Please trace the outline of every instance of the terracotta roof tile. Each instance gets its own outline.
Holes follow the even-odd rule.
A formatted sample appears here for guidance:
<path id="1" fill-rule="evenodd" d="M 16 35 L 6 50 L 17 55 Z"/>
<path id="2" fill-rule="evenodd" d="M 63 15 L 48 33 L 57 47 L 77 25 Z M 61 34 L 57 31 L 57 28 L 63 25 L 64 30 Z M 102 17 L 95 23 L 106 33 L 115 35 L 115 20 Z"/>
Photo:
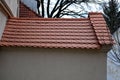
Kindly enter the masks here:
<path id="1" fill-rule="evenodd" d="M 40 16 L 28 7 L 23 3 L 20 1 L 20 8 L 18 9 L 20 9 L 19 13 L 19 17 L 24 17 L 31 18 L 36 17 L 36 18 L 40 17 Z"/>
<path id="2" fill-rule="evenodd" d="M 102 14 L 103 13 L 97 13 L 91 12 L 93 13 L 89 13 L 89 17 L 95 31 L 97 37 L 100 44 L 109 44 L 113 43 L 113 41 L 110 36 L 110 32 L 103 17 Z"/>
<path id="3" fill-rule="evenodd" d="M 90 49 L 88 48 L 95 49 L 99 49 L 101 45 L 106 44 L 112 44 L 112 40 L 108 29 L 107 28 L 104 20 L 100 13 L 95 13 L 90 13 L 89 18 L 71 19 L 49 18 L 12 18 L 7 21 L 7 24 L 3 35 L 0 44 L 0 46 L 14 46 L 31 47 L 35 47 L 54 48 L 85 48 Z M 97 20 L 95 22 L 92 18 L 95 18 L 95 19 Z M 97 17 L 96 18 L 95 17 L 94 14 L 97 15 Z M 98 21 L 97 18 L 98 16 L 99 20 Z"/>

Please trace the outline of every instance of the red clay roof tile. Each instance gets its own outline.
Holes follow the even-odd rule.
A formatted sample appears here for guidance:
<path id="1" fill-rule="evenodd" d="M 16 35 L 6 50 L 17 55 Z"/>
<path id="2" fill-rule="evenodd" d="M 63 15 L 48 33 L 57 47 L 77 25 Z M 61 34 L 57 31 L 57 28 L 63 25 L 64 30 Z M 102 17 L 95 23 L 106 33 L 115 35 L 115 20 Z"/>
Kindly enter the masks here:
<path id="1" fill-rule="evenodd" d="M 71 19 L 49 18 L 14 18 L 8 19 L 8 20 L 2 39 L 0 43 L 0 46 L 13 46 L 32 47 L 36 47 L 53 48 L 85 48 L 89 49 L 89 48 L 93 49 L 97 49 L 100 48 L 101 45 L 108 44 L 112 44 L 113 42 L 111 38 L 110 33 L 106 25 L 101 13 L 90 13 L 89 16 L 89 18 L 81 19 Z M 97 15 L 97 17 L 93 16 L 96 15 Z M 97 19 L 98 18 L 100 19 Z"/>
<path id="2" fill-rule="evenodd" d="M 107 26 L 104 19 L 102 15 L 102 13 L 89 13 L 89 18 L 92 24 L 95 31 L 97 37 L 100 44 L 109 44 L 113 43 L 112 38 L 111 40 L 110 33 L 108 27 L 105 26 Z M 106 39 L 107 37 L 107 41 Z M 99 22 L 100 22 L 100 23 L 99 24 Z"/>
<path id="3" fill-rule="evenodd" d="M 23 3 L 20 1 L 20 6 L 19 17 L 31 18 L 36 17 L 36 18 L 40 17 L 42 16 L 40 16 L 28 7 Z"/>

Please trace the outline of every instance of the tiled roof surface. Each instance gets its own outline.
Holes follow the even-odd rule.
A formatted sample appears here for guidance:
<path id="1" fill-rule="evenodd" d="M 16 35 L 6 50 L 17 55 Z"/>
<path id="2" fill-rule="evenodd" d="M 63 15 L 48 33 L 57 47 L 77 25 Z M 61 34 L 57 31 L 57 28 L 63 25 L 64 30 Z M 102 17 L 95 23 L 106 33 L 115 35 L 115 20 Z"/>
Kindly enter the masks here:
<path id="1" fill-rule="evenodd" d="M 20 4 L 19 17 L 23 18 L 21 17 L 28 18 L 36 18 L 40 17 L 40 16 L 28 7 L 23 3 L 21 1 Z"/>
<path id="2" fill-rule="evenodd" d="M 110 33 L 106 26 L 105 22 L 102 16 L 102 14 L 98 13 L 90 13 L 89 16 L 89 18 L 79 19 L 69 19 L 51 18 L 12 18 L 8 20 L 2 39 L 0 43 L 1 46 L 18 46 L 29 47 L 33 47 L 58 48 L 85 48 L 90 49 L 88 48 L 96 49 L 100 48 L 101 45 L 108 44 L 112 44 L 113 42 L 111 38 Z"/>
<path id="3" fill-rule="evenodd" d="M 110 32 L 108 28 L 107 26 L 106 28 L 106 23 L 103 17 L 102 13 L 91 13 L 93 12 L 89 13 L 89 17 L 92 25 L 94 29 L 98 40 L 100 44 L 111 44 L 111 37 L 108 36 L 111 36 Z"/>

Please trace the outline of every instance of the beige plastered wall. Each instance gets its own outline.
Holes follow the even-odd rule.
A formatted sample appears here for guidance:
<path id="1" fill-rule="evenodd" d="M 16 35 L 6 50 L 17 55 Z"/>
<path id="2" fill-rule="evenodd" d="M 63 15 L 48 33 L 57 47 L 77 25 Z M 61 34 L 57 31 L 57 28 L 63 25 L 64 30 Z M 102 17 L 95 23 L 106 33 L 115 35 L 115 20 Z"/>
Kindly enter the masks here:
<path id="1" fill-rule="evenodd" d="M 13 48 L 7 47 L 1 47 L 0 50 L 0 80 L 106 80 L 106 53 L 103 53 L 105 52 L 100 50 L 76 49 L 56 49 L 38 48 L 20 48 L 11 47 Z"/>
<path id="2" fill-rule="evenodd" d="M 5 25 L 6 25 L 7 17 L 2 11 L 0 8 L 0 41 L 2 36 L 2 35 L 4 31 Z"/>
<path id="3" fill-rule="evenodd" d="M 18 10 L 19 4 L 19 0 L 5 0 L 5 1 L 12 12 L 15 18 L 16 17 L 18 16 Z"/>

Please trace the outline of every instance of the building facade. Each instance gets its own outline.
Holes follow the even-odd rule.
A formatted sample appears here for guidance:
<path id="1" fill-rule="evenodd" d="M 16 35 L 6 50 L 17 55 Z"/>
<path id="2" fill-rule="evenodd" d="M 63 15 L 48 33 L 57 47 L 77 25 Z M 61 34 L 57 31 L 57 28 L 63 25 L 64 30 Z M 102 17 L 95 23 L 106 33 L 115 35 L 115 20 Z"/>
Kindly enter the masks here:
<path id="1" fill-rule="evenodd" d="M 19 13 L 18 15 L 19 11 L 19 0 L 13 0 L 15 1 L 7 0 L 0 0 L 0 40 L 2 35 L 2 34 L 4 30 L 6 22 L 9 17 L 18 17 Z"/>
<path id="2" fill-rule="evenodd" d="M 18 10 L 19 2 L 16 0 L 10 2 L 10 0 L 1 0 L 0 3 L 0 80 L 105 80 L 107 79 L 106 75 L 107 69 L 107 52 L 111 47 L 113 43 L 110 33 L 107 27 L 104 19 L 101 13 L 93 12 L 89 13 L 89 14 L 88 18 L 73 19 L 47 18 L 40 18 L 33 12 L 24 5 L 20 6 L 23 8 L 19 9 Z M 19 17 L 19 10 L 27 10 L 22 12 L 23 17 Z M 28 14 L 29 12 L 29 16 L 25 16 L 23 15 L 27 13 Z M 36 17 L 31 17 L 33 15 Z"/>

